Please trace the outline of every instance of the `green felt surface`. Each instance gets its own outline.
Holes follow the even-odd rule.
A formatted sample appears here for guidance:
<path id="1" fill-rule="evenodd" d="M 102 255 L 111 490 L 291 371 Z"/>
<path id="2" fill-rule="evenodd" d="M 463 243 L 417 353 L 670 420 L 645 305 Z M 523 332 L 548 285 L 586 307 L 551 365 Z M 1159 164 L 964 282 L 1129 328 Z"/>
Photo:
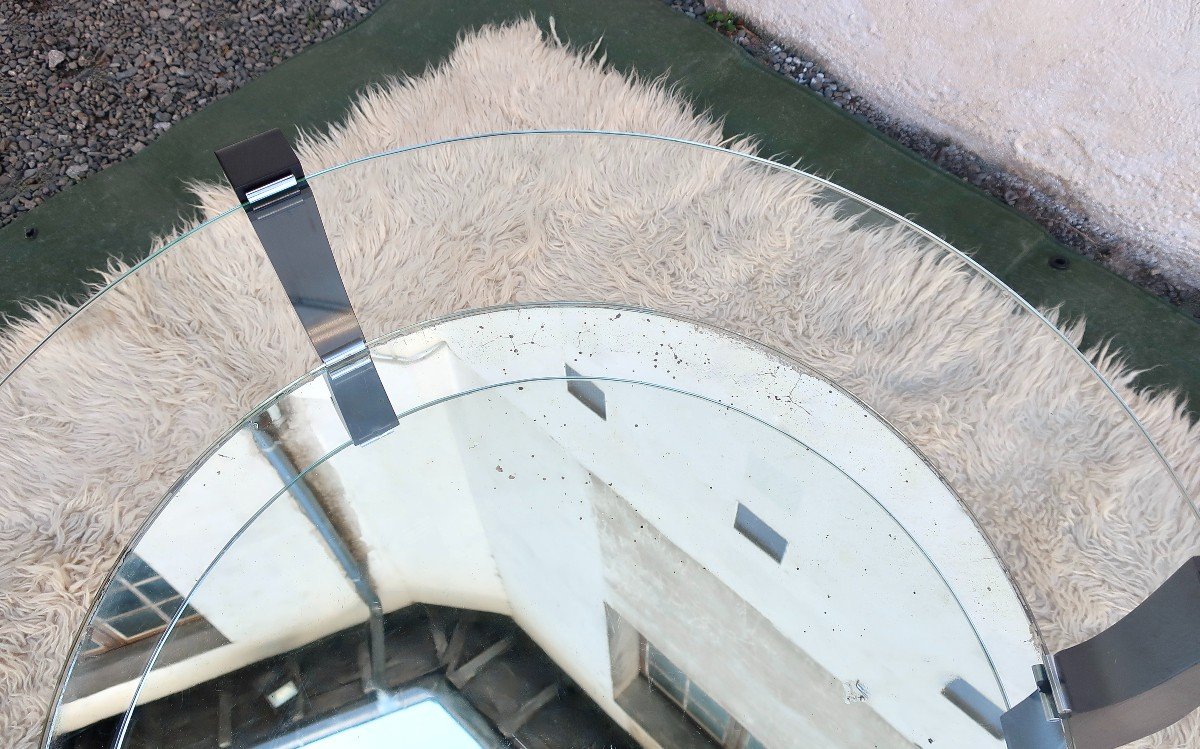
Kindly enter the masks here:
<path id="1" fill-rule="evenodd" d="M 1088 343 L 1111 338 L 1134 365 L 1145 370 L 1141 385 L 1179 388 L 1200 404 L 1200 323 L 1053 241 L 1042 229 L 999 202 L 929 164 L 809 91 L 766 69 L 713 30 L 652 0 L 456 0 L 452 3 L 387 0 L 371 17 L 339 36 L 315 46 L 175 126 L 139 154 L 75 185 L 0 231 L 0 312 L 15 313 L 23 300 L 49 295 L 78 299 L 110 256 L 134 261 L 147 253 L 153 235 L 166 233 L 191 211 L 185 181 L 220 178 L 212 150 L 276 125 L 290 135 L 298 128 L 317 128 L 341 118 L 357 90 L 392 75 L 417 74 L 448 56 L 462 30 L 532 14 L 543 27 L 553 15 L 559 36 L 581 46 L 603 37 L 602 49 L 611 65 L 647 76 L 665 75 L 700 106 L 724 118 L 728 134 L 753 134 L 763 142 L 763 152 L 800 165 L 908 217 L 971 254 L 1016 291 L 1039 306 L 1060 306 L 1067 316 L 1088 319 Z M 1055 256 L 1070 257 L 1070 269 L 1054 270 L 1048 262 Z M 38 227 L 35 240 L 23 236 L 28 226 Z"/>

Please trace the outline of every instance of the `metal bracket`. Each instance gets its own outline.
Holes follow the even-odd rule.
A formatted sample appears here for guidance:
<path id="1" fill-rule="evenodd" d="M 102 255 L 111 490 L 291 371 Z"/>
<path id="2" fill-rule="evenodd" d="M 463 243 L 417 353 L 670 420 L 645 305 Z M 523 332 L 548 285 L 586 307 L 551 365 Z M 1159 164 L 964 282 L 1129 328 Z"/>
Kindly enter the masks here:
<path id="1" fill-rule="evenodd" d="M 1064 730 L 1073 749 L 1114 749 L 1159 731 L 1175 723 L 1200 706 L 1200 557 L 1194 557 L 1125 617 L 1091 639 L 1049 657 L 1046 667 L 1034 667 L 1039 690 L 1002 717 L 1003 733 L 1009 749 L 1034 749 L 1065 747 Z"/>
<path id="2" fill-rule="evenodd" d="M 305 180 L 297 155 L 277 128 L 219 150 L 215 155 L 234 189 L 286 293 L 315 350 L 327 366 L 326 375 L 337 410 L 354 443 L 360 445 L 384 435 L 399 423 L 376 370 L 335 260 L 314 195 Z"/>
<path id="3" fill-rule="evenodd" d="M 1193 557 L 1129 614 L 1090 640 L 1057 653 L 1053 658 L 1070 711 L 1063 716 L 1077 749 L 1112 749 L 1152 734 L 1175 723 L 1200 706 L 1200 557 Z"/>
<path id="4" fill-rule="evenodd" d="M 1068 745 L 1061 718 L 1056 707 L 1051 687 L 1051 679 L 1045 666 L 1038 664 L 1033 667 L 1034 679 L 1037 689 L 1014 707 L 1000 716 L 1001 732 L 1008 749 L 1067 749 Z"/>

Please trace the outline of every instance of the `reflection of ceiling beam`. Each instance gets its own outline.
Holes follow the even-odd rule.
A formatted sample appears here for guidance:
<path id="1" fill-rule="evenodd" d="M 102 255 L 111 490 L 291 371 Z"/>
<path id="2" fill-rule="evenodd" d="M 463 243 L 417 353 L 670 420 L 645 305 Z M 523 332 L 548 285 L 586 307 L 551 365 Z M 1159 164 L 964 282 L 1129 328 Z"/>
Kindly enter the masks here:
<path id="1" fill-rule="evenodd" d="M 544 688 L 536 695 L 527 701 L 512 715 L 499 721 L 497 727 L 504 736 L 508 738 L 515 736 L 518 732 L 539 710 L 547 705 L 558 695 L 561 688 L 559 684 L 555 683 Z"/>
<path id="2" fill-rule="evenodd" d="M 456 669 L 465 647 L 468 630 L 476 618 L 470 614 L 466 614 L 457 621 L 447 647 L 440 655 L 442 661 L 448 665 L 450 669 Z"/>
<path id="3" fill-rule="evenodd" d="M 477 675 L 479 671 L 498 657 L 511 649 L 514 643 L 513 637 L 508 636 L 491 645 L 481 653 L 460 667 L 448 672 L 447 677 L 455 686 L 461 689 Z"/>

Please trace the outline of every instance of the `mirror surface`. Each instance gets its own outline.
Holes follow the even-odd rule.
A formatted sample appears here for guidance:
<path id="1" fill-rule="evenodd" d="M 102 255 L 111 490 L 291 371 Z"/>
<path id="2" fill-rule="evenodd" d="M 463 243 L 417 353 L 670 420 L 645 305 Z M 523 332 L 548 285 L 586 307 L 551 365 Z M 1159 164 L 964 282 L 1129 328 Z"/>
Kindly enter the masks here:
<path id="1" fill-rule="evenodd" d="M 669 316 L 613 307 L 549 305 L 483 312 L 420 327 L 374 347 L 373 356 L 401 418 L 399 428 L 366 446 L 350 445 L 322 379 L 303 381 L 219 446 L 172 496 L 127 557 L 92 617 L 56 728 L 56 747 L 327 746 L 726 747 L 1003 746 L 993 722 L 1028 687 L 1028 667 L 1039 658 L 1021 604 L 985 540 L 954 496 L 905 441 L 851 396 L 776 354 L 729 334 Z M 985 712 L 970 714 L 947 691 L 971 697 Z"/>

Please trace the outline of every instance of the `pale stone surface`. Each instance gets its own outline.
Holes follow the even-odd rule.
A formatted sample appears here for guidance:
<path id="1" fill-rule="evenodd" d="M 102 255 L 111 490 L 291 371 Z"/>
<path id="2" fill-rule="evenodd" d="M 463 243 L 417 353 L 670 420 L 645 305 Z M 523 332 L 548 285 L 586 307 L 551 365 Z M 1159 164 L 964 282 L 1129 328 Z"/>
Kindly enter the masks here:
<path id="1" fill-rule="evenodd" d="M 797 3 L 792 0 L 727 0 L 728 8 L 757 26 L 819 56 L 844 81 L 892 115 L 951 138 L 1004 167 L 1034 179 L 1133 241 L 1143 240 L 1160 270 L 1193 285 L 1200 283 L 1200 107 L 1200 7 L 1189 0 L 1147 3 L 1022 0 L 991 5 L 958 0 L 945 3 L 897 3 L 890 0 L 834 0 L 824 3 Z"/>

